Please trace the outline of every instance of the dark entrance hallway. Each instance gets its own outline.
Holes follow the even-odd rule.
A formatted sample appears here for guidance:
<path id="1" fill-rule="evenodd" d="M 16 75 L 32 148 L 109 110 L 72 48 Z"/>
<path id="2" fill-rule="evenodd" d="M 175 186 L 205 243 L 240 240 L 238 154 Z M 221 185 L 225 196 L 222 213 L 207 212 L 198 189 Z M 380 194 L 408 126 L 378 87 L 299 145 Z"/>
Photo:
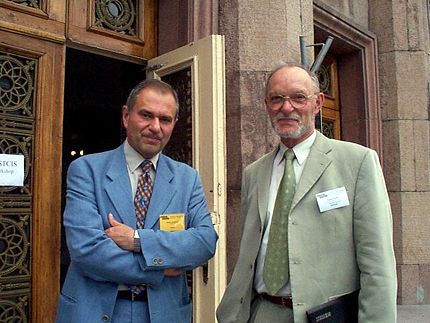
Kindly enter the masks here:
<path id="1" fill-rule="evenodd" d="M 62 210 L 64 209 L 66 186 L 67 169 L 72 161 L 82 155 L 112 149 L 120 145 L 125 137 L 121 121 L 121 108 L 125 103 L 129 92 L 134 85 L 145 78 L 145 73 L 143 66 L 98 55 L 74 49 L 68 48 L 66 52 L 65 86 L 64 97 L 64 117 L 62 163 Z M 64 279 L 69 262 L 69 258 L 65 241 L 64 230 L 62 230 L 61 267 L 61 285 Z"/>

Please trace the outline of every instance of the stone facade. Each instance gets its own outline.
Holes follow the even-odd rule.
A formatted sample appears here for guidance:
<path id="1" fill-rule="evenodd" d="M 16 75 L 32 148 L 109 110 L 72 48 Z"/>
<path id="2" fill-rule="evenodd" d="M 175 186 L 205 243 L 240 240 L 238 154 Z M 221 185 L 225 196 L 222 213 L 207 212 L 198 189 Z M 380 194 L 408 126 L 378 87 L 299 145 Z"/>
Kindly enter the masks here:
<path id="1" fill-rule="evenodd" d="M 395 249 L 398 267 L 398 303 L 403 304 L 430 304 L 430 284 L 429 280 L 430 262 L 430 235 L 429 148 L 429 89 L 430 75 L 429 64 L 430 52 L 429 29 L 429 1 L 422 0 L 394 1 L 369 1 L 369 28 L 377 35 L 379 48 L 378 59 L 380 71 L 380 84 L 384 156 L 384 171 L 393 209 Z"/>

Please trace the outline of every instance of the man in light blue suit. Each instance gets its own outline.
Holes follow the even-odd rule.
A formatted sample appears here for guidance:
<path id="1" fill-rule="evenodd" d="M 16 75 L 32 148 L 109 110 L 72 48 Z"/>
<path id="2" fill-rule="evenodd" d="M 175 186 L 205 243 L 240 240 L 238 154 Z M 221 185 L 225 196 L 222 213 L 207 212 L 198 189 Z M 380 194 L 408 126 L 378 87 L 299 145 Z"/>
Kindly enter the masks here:
<path id="1" fill-rule="evenodd" d="M 176 92 L 166 83 L 156 80 L 148 80 L 138 84 L 131 92 L 122 112 L 122 119 L 127 132 L 127 138 L 121 146 L 111 151 L 81 157 L 70 165 L 67 178 L 67 198 L 64 216 L 64 223 L 71 262 L 58 303 L 56 323 L 77 322 L 152 322 L 156 323 L 191 322 L 192 309 L 185 272 L 207 262 L 215 253 L 217 235 L 214 229 L 198 173 L 187 165 L 173 160 L 161 153 L 170 138 L 177 119 L 179 106 Z M 143 171 L 140 166 L 147 159 L 154 165 L 149 174 L 153 183 L 152 194 L 142 228 L 135 227 L 137 221 L 133 199 L 138 186 L 138 180 Z M 177 221 L 176 226 L 168 222 L 160 230 L 160 222 L 172 215 Z"/>

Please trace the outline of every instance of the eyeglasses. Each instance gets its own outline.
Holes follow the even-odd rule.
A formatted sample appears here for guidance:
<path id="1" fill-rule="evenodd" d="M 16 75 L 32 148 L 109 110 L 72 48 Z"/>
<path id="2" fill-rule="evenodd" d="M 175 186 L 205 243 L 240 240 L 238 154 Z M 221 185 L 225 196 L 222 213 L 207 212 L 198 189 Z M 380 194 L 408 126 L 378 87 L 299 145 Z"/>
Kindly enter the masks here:
<path id="1" fill-rule="evenodd" d="M 308 100 L 315 96 L 315 94 L 306 95 L 298 93 L 299 94 L 294 94 L 290 96 L 276 95 L 271 96 L 267 98 L 266 97 L 266 102 L 267 106 L 271 109 L 278 109 L 282 107 L 285 101 L 288 101 L 291 105 L 293 107 L 297 109 L 301 109 L 302 108 L 306 105 Z"/>

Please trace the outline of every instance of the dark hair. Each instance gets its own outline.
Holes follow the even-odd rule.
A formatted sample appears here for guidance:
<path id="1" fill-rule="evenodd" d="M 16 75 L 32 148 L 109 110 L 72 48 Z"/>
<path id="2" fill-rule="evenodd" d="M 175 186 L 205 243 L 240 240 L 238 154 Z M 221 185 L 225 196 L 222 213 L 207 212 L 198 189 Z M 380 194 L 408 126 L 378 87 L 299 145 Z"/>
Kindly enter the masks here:
<path id="1" fill-rule="evenodd" d="M 174 98 L 176 105 L 176 118 L 179 114 L 179 102 L 177 93 L 172 87 L 172 86 L 165 82 L 157 79 L 149 79 L 140 82 L 132 89 L 127 99 L 126 104 L 127 108 L 129 111 L 132 109 L 136 102 L 137 97 L 142 90 L 146 88 L 149 88 L 157 90 L 163 94 L 170 93 Z"/>
<path id="2" fill-rule="evenodd" d="M 281 62 L 277 64 L 277 65 L 271 72 L 266 82 L 265 91 L 265 93 L 266 97 L 268 93 L 269 83 L 273 75 L 278 71 L 284 68 L 293 67 L 297 67 L 302 69 L 307 72 L 309 76 L 311 79 L 314 90 L 314 94 L 320 92 L 320 86 L 318 77 L 315 73 L 310 71 L 307 67 L 301 64 L 292 62 L 287 62 L 289 63 L 283 62 Z"/>

